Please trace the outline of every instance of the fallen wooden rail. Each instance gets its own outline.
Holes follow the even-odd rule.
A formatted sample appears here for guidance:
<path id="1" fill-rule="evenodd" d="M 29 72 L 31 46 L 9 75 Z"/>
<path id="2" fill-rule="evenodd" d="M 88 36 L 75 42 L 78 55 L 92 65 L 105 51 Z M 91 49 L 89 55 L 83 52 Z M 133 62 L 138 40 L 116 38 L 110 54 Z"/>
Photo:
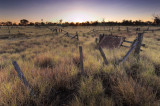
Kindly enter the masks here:
<path id="1" fill-rule="evenodd" d="M 26 87 L 30 90 L 30 93 L 33 97 L 34 93 L 33 88 L 32 88 L 30 84 L 29 86 L 29 84 L 25 77 L 24 76 L 24 75 L 16 61 L 13 61 L 12 63 L 15 69 L 18 74 L 18 76 L 23 82 Z"/>

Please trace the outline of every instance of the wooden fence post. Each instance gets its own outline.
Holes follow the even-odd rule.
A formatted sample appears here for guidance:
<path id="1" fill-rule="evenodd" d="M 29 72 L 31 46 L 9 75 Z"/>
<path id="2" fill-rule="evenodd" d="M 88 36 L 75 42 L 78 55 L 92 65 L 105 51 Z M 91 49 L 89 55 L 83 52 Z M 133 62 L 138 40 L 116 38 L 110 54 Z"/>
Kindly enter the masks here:
<path id="1" fill-rule="evenodd" d="M 111 31 L 111 35 L 112 37 L 112 33 Z"/>
<path id="2" fill-rule="evenodd" d="M 139 55 L 140 52 L 143 39 L 143 33 L 138 33 L 138 38 L 137 39 L 138 43 L 135 49 L 135 50 L 134 54 L 137 55 Z"/>
<path id="3" fill-rule="evenodd" d="M 127 26 L 127 32 L 129 32 L 129 28 Z"/>
<path id="4" fill-rule="evenodd" d="M 79 46 L 80 58 L 80 63 L 81 73 L 84 73 L 83 62 L 83 53 L 82 46 Z"/>
<path id="5" fill-rule="evenodd" d="M 20 68 L 16 61 L 13 61 L 12 63 L 15 69 L 18 74 L 18 76 L 23 82 L 26 87 L 30 90 L 30 94 L 33 95 L 34 95 L 33 89 L 32 88 L 29 84 L 25 77 L 24 77 L 23 73 Z"/>
<path id="6" fill-rule="evenodd" d="M 79 37 L 78 32 L 76 32 L 77 40 L 79 40 Z"/>
<path id="7" fill-rule="evenodd" d="M 101 54 L 106 65 L 108 65 L 108 61 L 107 60 L 104 52 L 102 48 L 99 46 L 99 50 Z"/>
<path id="8" fill-rule="evenodd" d="M 119 26 L 118 31 L 120 31 L 120 27 Z"/>
<path id="9" fill-rule="evenodd" d="M 55 29 L 56 33 L 58 33 L 58 29 L 57 28 Z"/>
<path id="10" fill-rule="evenodd" d="M 100 43 L 98 42 L 98 38 L 95 39 L 96 44 Z"/>
<path id="11" fill-rule="evenodd" d="M 10 36 L 11 31 L 10 33 L 10 28 L 8 32 Z"/>

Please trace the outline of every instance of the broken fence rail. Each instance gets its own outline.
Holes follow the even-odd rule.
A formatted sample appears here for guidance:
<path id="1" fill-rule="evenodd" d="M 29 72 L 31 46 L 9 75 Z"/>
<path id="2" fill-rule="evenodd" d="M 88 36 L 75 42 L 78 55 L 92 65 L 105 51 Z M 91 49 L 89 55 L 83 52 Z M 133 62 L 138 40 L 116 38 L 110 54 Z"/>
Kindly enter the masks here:
<path id="1" fill-rule="evenodd" d="M 31 95 L 34 96 L 36 96 L 33 94 L 35 94 L 33 90 L 33 89 L 24 76 L 24 75 L 16 61 L 12 61 L 12 63 L 14 67 L 14 68 L 18 74 L 18 77 L 22 80 L 24 84 L 29 90 Z"/>
<path id="2" fill-rule="evenodd" d="M 138 43 L 138 41 L 134 42 L 133 46 L 132 46 L 125 56 L 124 55 L 123 59 L 118 62 L 119 63 L 117 64 L 122 63 L 127 59 L 130 54 L 136 47 Z"/>
<path id="3" fill-rule="evenodd" d="M 139 33 L 138 35 L 138 39 L 137 37 L 132 44 L 130 49 L 127 53 L 123 58 L 123 59 L 118 62 L 118 64 L 121 63 L 123 63 L 128 57 L 135 48 L 134 56 L 135 55 L 139 57 L 140 51 L 143 51 L 141 49 L 143 38 L 143 33 Z"/>

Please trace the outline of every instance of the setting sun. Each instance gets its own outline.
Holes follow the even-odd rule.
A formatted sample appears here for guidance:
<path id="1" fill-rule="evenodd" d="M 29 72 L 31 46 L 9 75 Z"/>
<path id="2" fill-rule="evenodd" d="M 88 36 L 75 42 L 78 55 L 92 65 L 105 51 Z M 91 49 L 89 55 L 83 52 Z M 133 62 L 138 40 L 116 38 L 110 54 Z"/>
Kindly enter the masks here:
<path id="1" fill-rule="evenodd" d="M 73 10 L 75 11 L 70 11 L 70 14 L 65 14 L 67 15 L 63 16 L 63 19 L 68 22 L 75 22 L 73 23 L 77 22 L 81 22 L 79 23 L 93 20 L 97 20 L 96 19 L 92 13 L 87 11 Z"/>
<path id="2" fill-rule="evenodd" d="M 82 12 L 72 12 L 68 17 L 69 20 L 67 21 L 74 22 L 84 22 L 88 20 L 90 19 L 88 18 L 92 18 L 88 15 L 86 14 L 88 13 Z"/>

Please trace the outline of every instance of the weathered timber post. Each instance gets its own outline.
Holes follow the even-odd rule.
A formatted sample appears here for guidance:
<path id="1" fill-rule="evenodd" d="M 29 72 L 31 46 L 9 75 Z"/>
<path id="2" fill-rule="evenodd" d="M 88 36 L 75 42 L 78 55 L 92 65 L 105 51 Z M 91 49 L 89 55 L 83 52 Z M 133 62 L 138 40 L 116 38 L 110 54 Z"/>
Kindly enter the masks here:
<path id="1" fill-rule="evenodd" d="M 96 44 L 100 43 L 98 42 L 98 38 L 95 39 Z"/>
<path id="2" fill-rule="evenodd" d="M 8 30 L 9 36 L 11 32 L 10 31 L 10 27 L 8 25 Z"/>
<path id="3" fill-rule="evenodd" d="M 55 29 L 56 33 L 58 33 L 58 29 L 57 28 Z"/>
<path id="4" fill-rule="evenodd" d="M 118 31 L 120 31 L 120 27 L 119 26 Z"/>
<path id="5" fill-rule="evenodd" d="M 10 36 L 11 31 L 10 33 L 10 28 L 8 32 Z"/>
<path id="6" fill-rule="evenodd" d="M 80 63 L 81 73 L 84 73 L 83 60 L 83 53 L 82 46 L 79 46 L 80 58 Z"/>
<path id="7" fill-rule="evenodd" d="M 69 36 L 69 33 L 67 31 L 66 36 L 70 37 Z"/>
<path id="8" fill-rule="evenodd" d="M 112 37 L 112 33 L 111 31 L 111 35 Z"/>
<path id="9" fill-rule="evenodd" d="M 104 35 L 104 34 L 105 33 L 99 35 L 99 41 L 101 41 L 103 39 Z"/>
<path id="10" fill-rule="evenodd" d="M 110 28 L 109 26 L 109 30 L 110 32 Z"/>
<path id="11" fill-rule="evenodd" d="M 104 52 L 102 48 L 99 46 L 99 50 L 103 58 L 105 64 L 108 65 L 108 61 L 107 60 Z"/>
<path id="12" fill-rule="evenodd" d="M 79 40 L 79 36 L 77 31 L 76 34 L 77 40 Z"/>
<path id="13" fill-rule="evenodd" d="M 18 29 L 18 34 L 20 34 L 20 31 Z"/>
<path id="14" fill-rule="evenodd" d="M 129 28 L 127 26 L 127 34 L 129 32 Z"/>
<path id="15" fill-rule="evenodd" d="M 138 38 L 137 39 L 138 43 L 135 49 L 135 50 L 134 54 L 137 55 L 139 55 L 140 52 L 143 39 L 143 33 L 138 33 Z"/>
<path id="16" fill-rule="evenodd" d="M 18 76 L 23 82 L 26 87 L 30 90 L 30 94 L 33 95 L 34 95 L 33 89 L 29 84 L 25 77 L 24 77 L 23 73 L 20 68 L 16 61 L 13 61 L 12 63 L 15 69 L 18 74 Z"/>

